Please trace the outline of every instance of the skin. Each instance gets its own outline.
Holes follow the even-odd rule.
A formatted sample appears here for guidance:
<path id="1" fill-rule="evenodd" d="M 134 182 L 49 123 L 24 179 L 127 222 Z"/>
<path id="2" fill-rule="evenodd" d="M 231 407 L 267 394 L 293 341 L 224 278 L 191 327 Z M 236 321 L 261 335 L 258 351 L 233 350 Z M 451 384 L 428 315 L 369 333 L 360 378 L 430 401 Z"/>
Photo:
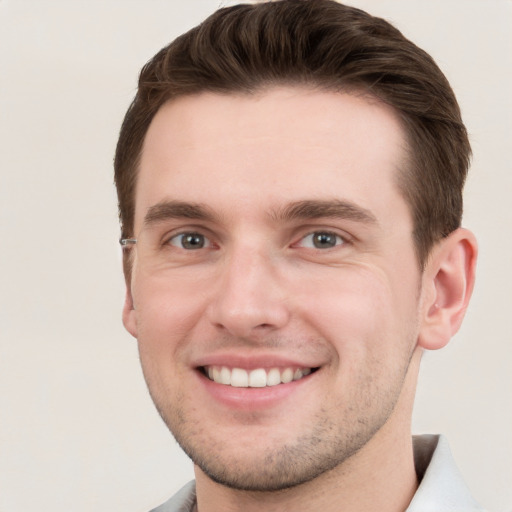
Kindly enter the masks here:
<path id="1" fill-rule="evenodd" d="M 404 132 L 393 110 L 372 98 L 289 87 L 266 90 L 252 96 L 204 93 L 167 102 L 155 116 L 145 139 L 136 191 L 135 233 L 139 241 L 133 256 L 133 270 L 122 317 L 126 327 L 138 340 L 141 362 L 152 398 L 168 427 L 195 463 L 199 511 L 230 510 L 297 510 L 353 510 L 405 510 L 417 486 L 410 437 L 410 419 L 421 350 L 443 347 L 460 323 L 473 286 L 476 245 L 470 232 L 458 230 L 434 248 L 424 273 L 420 272 L 412 240 L 412 216 L 394 181 L 400 167 L 406 165 Z M 210 382 L 200 368 L 208 364 L 249 369 L 294 366 L 318 369 L 303 380 L 270 388 L 240 389 Z M 181 232 L 201 234 L 206 246 L 195 250 L 182 247 Z M 314 246 L 313 233 L 327 233 L 334 246 Z"/>

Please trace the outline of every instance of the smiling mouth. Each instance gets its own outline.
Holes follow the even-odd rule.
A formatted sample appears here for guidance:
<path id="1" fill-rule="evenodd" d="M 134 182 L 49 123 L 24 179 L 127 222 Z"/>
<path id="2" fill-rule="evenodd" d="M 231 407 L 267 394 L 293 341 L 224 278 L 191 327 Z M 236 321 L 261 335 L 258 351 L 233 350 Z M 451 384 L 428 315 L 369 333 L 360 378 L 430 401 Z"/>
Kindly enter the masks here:
<path id="1" fill-rule="evenodd" d="M 243 388 L 257 388 L 270 387 L 288 383 L 300 380 L 315 372 L 318 368 L 295 367 L 275 368 L 266 369 L 264 368 L 258 368 L 251 370 L 247 370 L 240 368 L 231 368 L 224 366 L 203 366 L 201 369 L 202 373 L 210 380 L 218 384 L 234 387 Z"/>

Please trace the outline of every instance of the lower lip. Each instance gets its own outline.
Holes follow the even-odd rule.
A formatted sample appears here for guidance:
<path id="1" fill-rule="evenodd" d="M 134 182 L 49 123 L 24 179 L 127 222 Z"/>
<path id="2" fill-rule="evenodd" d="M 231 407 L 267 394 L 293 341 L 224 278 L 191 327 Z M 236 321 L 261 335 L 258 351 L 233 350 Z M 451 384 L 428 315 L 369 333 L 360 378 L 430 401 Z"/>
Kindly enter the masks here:
<path id="1" fill-rule="evenodd" d="M 272 386 L 258 388 L 244 387 L 235 387 L 216 383 L 205 376 L 201 371 L 197 371 L 201 383 L 209 394 L 218 402 L 230 408 L 250 411 L 267 409 L 276 406 L 296 392 L 314 376 L 317 372 L 311 374 L 298 380 L 289 383 Z"/>

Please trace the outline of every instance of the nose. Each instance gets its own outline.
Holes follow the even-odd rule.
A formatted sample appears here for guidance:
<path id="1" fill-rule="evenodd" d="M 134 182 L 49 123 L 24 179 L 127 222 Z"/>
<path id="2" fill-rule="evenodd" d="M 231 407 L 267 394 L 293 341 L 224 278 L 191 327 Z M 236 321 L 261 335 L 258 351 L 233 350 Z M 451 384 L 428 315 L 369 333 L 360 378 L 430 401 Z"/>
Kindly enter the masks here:
<path id="1" fill-rule="evenodd" d="M 248 339 L 256 339 L 260 336 L 276 331 L 288 323 L 290 316 L 289 306 L 286 296 L 284 283 L 278 272 L 278 265 L 269 257 L 249 249 L 237 251 L 224 261 L 216 292 L 212 298 L 208 308 L 208 318 L 216 327 L 236 337 Z"/>

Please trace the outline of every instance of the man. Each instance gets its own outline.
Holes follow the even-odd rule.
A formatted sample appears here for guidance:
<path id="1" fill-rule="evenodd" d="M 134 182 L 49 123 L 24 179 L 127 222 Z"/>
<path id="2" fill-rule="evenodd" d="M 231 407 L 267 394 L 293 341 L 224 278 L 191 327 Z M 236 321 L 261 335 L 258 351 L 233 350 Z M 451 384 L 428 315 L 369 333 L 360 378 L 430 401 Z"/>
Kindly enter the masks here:
<path id="1" fill-rule="evenodd" d="M 115 161 L 127 287 L 123 321 L 129 332 L 137 338 L 142 366 L 152 398 L 169 429 L 195 464 L 196 480 L 157 510 L 374 511 L 479 510 L 455 470 L 445 439 L 433 436 L 411 439 L 410 424 L 416 382 L 422 351 L 442 348 L 459 328 L 472 291 L 477 249 L 473 234 L 460 227 L 463 187 L 471 151 L 453 92 L 435 63 L 387 22 L 329 0 L 284 0 L 222 9 L 159 52 L 141 71 L 139 89 L 122 125 Z"/>

